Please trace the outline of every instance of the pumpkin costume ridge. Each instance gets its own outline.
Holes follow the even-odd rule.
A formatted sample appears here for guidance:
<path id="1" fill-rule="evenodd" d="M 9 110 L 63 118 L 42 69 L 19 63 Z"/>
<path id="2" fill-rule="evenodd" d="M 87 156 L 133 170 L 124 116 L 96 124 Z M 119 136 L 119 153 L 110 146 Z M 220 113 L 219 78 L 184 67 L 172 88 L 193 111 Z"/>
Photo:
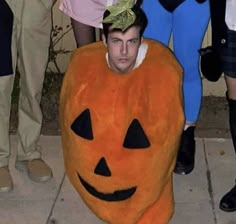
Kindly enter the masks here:
<path id="1" fill-rule="evenodd" d="M 178 147 L 184 124 L 184 119 L 182 101 L 182 69 L 170 50 L 161 44 L 155 41 L 144 39 L 144 42 L 148 44 L 148 50 L 145 58 L 140 66 L 127 74 L 117 74 L 109 68 L 105 59 L 106 49 L 101 41 L 79 48 L 74 52 L 63 82 L 60 98 L 60 119 L 65 170 L 72 184 L 88 207 L 101 219 L 111 224 L 167 224 L 173 214 L 173 196 L 172 175 L 177 154 Z"/>

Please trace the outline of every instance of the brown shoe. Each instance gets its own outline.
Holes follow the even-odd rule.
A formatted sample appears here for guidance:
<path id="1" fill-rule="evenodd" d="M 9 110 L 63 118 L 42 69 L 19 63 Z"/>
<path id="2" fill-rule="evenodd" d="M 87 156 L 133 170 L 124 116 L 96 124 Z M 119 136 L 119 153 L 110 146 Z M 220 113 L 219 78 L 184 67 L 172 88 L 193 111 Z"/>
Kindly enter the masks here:
<path id="1" fill-rule="evenodd" d="M 53 175 L 52 172 L 51 168 L 41 159 L 34 159 L 32 160 L 16 161 L 15 166 L 19 171 L 26 171 L 30 179 L 36 182 L 43 182 L 47 181 L 52 178 Z"/>
<path id="2" fill-rule="evenodd" d="M 0 192 L 8 192 L 12 190 L 13 188 L 13 184 L 11 176 L 9 171 L 8 166 L 3 166 L 5 167 L 0 167 Z"/>

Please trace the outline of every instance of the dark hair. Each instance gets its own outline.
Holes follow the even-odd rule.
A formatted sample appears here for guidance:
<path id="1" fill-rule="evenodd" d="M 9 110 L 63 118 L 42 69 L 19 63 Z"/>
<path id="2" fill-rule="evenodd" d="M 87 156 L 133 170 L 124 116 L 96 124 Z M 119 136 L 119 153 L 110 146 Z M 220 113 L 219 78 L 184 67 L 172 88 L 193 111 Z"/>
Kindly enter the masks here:
<path id="1" fill-rule="evenodd" d="M 143 34 L 148 22 L 146 15 L 142 9 L 140 7 L 141 1 L 137 1 L 137 3 L 132 7 L 132 11 L 133 11 L 136 17 L 135 22 L 129 26 L 126 30 L 122 31 L 124 32 L 130 28 L 130 27 L 137 26 L 141 28 L 140 31 L 140 36 L 141 38 Z M 110 28 L 112 24 L 110 23 L 103 23 L 103 35 L 104 33 L 106 40 L 108 36 L 108 33 L 110 32 L 109 28 Z M 107 10 L 106 10 L 103 15 L 103 19 L 104 19 L 110 15 L 110 12 Z M 121 31 L 121 29 L 112 29 L 112 31 Z"/>

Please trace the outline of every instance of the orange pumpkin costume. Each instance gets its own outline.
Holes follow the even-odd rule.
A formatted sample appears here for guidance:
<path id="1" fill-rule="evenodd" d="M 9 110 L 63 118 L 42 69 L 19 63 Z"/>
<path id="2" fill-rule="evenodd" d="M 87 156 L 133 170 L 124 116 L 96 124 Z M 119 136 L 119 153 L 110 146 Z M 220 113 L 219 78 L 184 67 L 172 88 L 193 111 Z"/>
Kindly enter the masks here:
<path id="1" fill-rule="evenodd" d="M 105 59 L 106 49 L 101 41 L 78 49 L 74 53 L 62 86 L 60 102 L 60 117 L 64 158 L 66 172 L 71 182 L 89 208 L 101 219 L 112 224 L 167 224 L 173 214 L 173 201 L 172 174 L 175 163 L 180 137 L 183 129 L 184 119 L 182 103 L 182 69 L 169 49 L 152 40 L 144 40 L 148 45 L 148 50 L 145 59 L 139 67 L 126 74 L 120 75 L 115 73 L 109 68 Z"/>

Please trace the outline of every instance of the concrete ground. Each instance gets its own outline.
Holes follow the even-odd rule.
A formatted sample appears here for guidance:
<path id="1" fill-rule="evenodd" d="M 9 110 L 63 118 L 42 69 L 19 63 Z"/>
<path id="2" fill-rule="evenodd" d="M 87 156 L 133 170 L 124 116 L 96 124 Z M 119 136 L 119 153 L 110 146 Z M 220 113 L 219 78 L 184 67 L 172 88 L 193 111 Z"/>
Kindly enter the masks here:
<path id="1" fill-rule="evenodd" d="M 193 172 L 186 176 L 174 175 L 175 213 L 170 224 L 236 224 L 236 212 L 232 213 L 227 213 L 220 210 L 218 206 L 220 198 L 226 192 L 233 186 L 236 176 L 236 161 L 232 143 L 229 137 L 227 122 L 227 106 L 222 98 L 215 101 L 210 100 L 211 104 L 203 105 L 197 131 L 197 139 L 196 166 Z M 11 141 L 12 153 L 10 163 L 10 169 L 14 182 L 14 191 L 0 194 L 0 224 L 101 224 L 105 223 L 95 217 L 84 204 L 77 193 L 71 185 L 65 175 L 64 170 L 60 136 L 55 135 L 48 136 L 42 135 L 40 142 L 42 149 L 43 157 L 53 169 L 54 178 L 46 183 L 35 183 L 28 179 L 25 173 L 22 173 L 14 169 L 14 163 L 16 143 L 16 136 L 12 134 Z M 213 110 L 212 105 L 214 105 L 214 112 Z"/>
<path id="2" fill-rule="evenodd" d="M 196 136 L 200 137 L 215 138 L 215 137 L 220 138 L 230 138 L 229 126 L 228 117 L 228 105 L 226 100 L 225 97 L 221 97 L 205 96 L 202 101 L 202 105 L 196 131 Z"/>

